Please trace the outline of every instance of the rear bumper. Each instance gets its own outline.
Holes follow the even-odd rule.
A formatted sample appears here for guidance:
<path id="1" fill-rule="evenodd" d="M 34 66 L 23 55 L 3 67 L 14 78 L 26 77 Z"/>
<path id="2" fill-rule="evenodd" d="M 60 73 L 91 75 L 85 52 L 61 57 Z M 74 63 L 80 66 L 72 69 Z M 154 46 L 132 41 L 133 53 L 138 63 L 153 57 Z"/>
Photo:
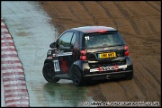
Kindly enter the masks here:
<path id="1" fill-rule="evenodd" d="M 127 71 L 113 72 L 109 73 L 105 73 L 93 74 L 85 75 L 83 76 L 86 81 L 95 80 L 106 80 L 113 79 L 124 78 L 130 75 L 131 74 L 133 74 L 133 70 L 129 70 Z"/>
<path id="2" fill-rule="evenodd" d="M 86 80 L 102 80 L 109 79 L 124 78 L 129 77 L 133 75 L 133 64 L 130 58 L 128 57 L 126 57 L 126 64 L 120 65 L 110 66 L 106 67 L 108 66 L 102 66 L 99 68 L 90 68 L 88 64 L 84 67 L 87 67 L 83 69 L 85 69 L 83 74 L 83 78 Z M 99 69 L 102 68 L 101 70 Z"/>
<path id="3" fill-rule="evenodd" d="M 129 76 L 133 75 L 133 64 L 130 58 L 131 57 L 126 57 L 126 61 L 125 64 L 115 64 L 114 62 L 114 65 L 109 65 L 109 64 L 104 62 L 104 64 L 102 64 L 103 62 L 97 64 L 97 66 L 94 62 L 95 66 L 91 66 L 93 65 L 92 62 L 90 67 L 90 64 L 87 62 L 89 61 L 81 61 L 81 60 L 74 63 L 74 65 L 78 67 L 82 73 L 83 78 L 86 80 L 100 80 L 100 79 L 102 80 L 107 79 L 120 78 Z"/>

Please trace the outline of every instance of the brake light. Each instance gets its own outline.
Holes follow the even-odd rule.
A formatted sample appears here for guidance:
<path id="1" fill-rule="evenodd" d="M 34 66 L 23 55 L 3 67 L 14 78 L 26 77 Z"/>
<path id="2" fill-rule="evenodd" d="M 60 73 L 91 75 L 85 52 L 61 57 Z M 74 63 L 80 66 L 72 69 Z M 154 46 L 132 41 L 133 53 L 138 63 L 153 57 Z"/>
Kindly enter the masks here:
<path id="1" fill-rule="evenodd" d="M 82 55 L 86 55 L 86 51 L 85 50 L 81 50 L 80 53 Z"/>
<path id="2" fill-rule="evenodd" d="M 98 30 L 98 33 L 104 33 L 108 31 L 105 30 Z"/>
<path id="3" fill-rule="evenodd" d="M 80 60 L 86 60 L 88 58 L 85 56 L 80 56 Z"/>
<path id="4" fill-rule="evenodd" d="M 125 54 L 125 56 L 128 56 L 129 55 L 129 51 L 126 51 Z"/>
<path id="5" fill-rule="evenodd" d="M 128 56 L 129 55 L 128 46 L 124 46 L 125 56 Z"/>
<path id="6" fill-rule="evenodd" d="M 80 52 L 81 56 L 80 55 L 80 60 L 86 60 L 87 59 L 86 55 L 86 51 L 85 50 L 81 50 Z"/>
<path id="7" fill-rule="evenodd" d="M 124 50 L 128 50 L 128 46 L 124 46 Z"/>

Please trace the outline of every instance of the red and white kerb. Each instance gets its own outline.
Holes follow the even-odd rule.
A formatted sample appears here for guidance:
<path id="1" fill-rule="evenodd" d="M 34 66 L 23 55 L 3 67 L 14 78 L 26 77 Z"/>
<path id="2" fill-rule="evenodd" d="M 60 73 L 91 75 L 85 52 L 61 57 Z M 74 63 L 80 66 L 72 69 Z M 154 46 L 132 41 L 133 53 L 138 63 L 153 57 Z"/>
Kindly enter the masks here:
<path id="1" fill-rule="evenodd" d="M 3 80 L 5 99 L 5 106 L 8 107 L 29 107 L 29 98 L 27 90 L 26 85 L 23 68 L 21 63 L 18 57 L 18 55 L 15 48 L 14 43 L 12 39 L 12 37 L 7 29 L 3 19 L 1 17 L 1 72 L 3 73 L 1 73 Z"/>

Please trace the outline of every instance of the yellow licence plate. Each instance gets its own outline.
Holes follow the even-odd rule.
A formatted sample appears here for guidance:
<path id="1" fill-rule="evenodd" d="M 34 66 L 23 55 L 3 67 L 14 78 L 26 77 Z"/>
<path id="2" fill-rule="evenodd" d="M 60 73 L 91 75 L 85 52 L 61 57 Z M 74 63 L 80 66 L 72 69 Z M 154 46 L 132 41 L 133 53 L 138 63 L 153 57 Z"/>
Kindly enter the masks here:
<path id="1" fill-rule="evenodd" d="M 107 58 L 116 57 L 116 53 L 114 52 L 109 52 L 111 53 L 106 53 L 98 54 L 98 58 Z"/>

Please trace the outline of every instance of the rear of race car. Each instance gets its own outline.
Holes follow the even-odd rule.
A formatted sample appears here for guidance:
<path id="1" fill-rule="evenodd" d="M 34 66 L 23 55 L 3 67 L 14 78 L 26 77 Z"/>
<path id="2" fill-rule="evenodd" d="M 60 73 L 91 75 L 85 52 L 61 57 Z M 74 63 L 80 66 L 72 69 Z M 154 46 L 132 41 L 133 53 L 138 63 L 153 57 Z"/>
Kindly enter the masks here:
<path id="1" fill-rule="evenodd" d="M 129 52 L 128 47 L 123 40 L 118 31 L 114 31 L 104 32 L 102 30 L 102 33 L 94 33 L 84 34 L 83 39 L 83 50 L 80 51 L 80 60 L 82 60 L 82 66 L 83 78 L 86 80 L 98 80 L 122 78 L 128 79 L 132 79 L 133 77 L 133 64 L 130 57 L 129 56 Z"/>

